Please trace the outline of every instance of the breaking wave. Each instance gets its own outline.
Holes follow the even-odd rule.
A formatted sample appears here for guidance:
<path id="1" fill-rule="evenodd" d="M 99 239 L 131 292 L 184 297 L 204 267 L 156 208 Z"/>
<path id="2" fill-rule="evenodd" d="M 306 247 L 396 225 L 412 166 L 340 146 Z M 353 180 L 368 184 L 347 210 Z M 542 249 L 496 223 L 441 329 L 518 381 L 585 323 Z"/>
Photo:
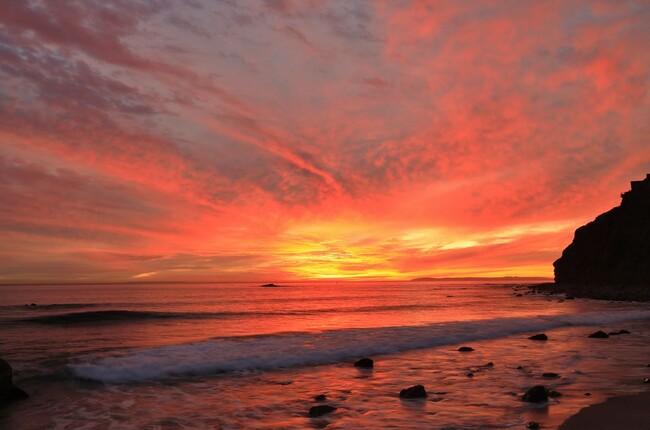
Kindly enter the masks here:
<path id="1" fill-rule="evenodd" d="M 212 339 L 196 343 L 159 347 L 130 352 L 125 355 L 100 359 L 93 362 L 68 365 L 68 370 L 77 377 L 110 383 L 131 382 L 169 378 L 179 376 L 198 375 L 250 370 L 262 370 L 334 363 L 357 357 L 390 354 L 416 349 L 456 344 L 475 340 L 499 338 L 514 334 L 532 332 L 573 325 L 605 325 L 631 320 L 650 319 L 650 309 L 629 312 L 592 312 L 579 314 L 510 318 L 500 318 L 488 320 L 438 323 L 427 325 L 337 330 L 318 333 L 297 333 L 239 338 Z"/>

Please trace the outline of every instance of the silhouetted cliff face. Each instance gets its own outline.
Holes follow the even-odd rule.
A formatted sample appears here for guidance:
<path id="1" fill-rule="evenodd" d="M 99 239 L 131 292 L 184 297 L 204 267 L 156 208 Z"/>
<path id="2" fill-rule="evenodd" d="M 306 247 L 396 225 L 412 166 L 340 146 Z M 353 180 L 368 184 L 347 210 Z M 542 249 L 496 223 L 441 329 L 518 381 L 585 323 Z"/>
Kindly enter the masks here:
<path id="1" fill-rule="evenodd" d="M 622 195 L 621 205 L 599 216 L 595 220 L 576 230 L 574 240 L 563 252 L 561 258 L 554 262 L 556 284 L 572 284 L 642 286 L 650 286 L 650 173 L 645 180 L 632 182 L 632 189 Z"/>

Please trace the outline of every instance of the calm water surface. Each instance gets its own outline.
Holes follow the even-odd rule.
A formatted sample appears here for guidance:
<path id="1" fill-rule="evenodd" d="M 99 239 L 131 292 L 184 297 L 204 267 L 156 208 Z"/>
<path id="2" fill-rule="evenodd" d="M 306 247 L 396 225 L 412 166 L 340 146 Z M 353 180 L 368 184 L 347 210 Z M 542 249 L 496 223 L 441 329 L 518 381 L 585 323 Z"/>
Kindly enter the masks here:
<path id="1" fill-rule="evenodd" d="M 256 284 L 43 286 L 0 287 L 0 355 L 14 366 L 17 384 L 30 393 L 32 399 L 0 409 L 0 429 L 54 429 L 299 428 L 521 428 L 529 420 L 539 421 L 546 428 L 553 428 L 582 407 L 613 395 L 644 390 L 641 380 L 650 375 L 646 366 L 650 350 L 650 307 L 646 304 L 603 302 L 528 295 L 516 297 L 516 286 L 467 283 L 366 282 L 362 283 L 296 283 L 277 288 L 263 288 Z M 545 405 L 528 405 L 518 399 L 525 390 L 541 383 L 564 394 Z M 317 394 L 325 394 L 337 412 L 312 420 L 305 415 Z M 421 401 L 401 401 L 398 396 L 400 389 L 416 384 L 425 385 L 430 397 Z M 589 339 L 585 336 L 596 330 L 614 331 L 624 328 L 633 333 L 604 339 Z M 359 370 L 351 364 L 364 355 L 375 359 L 375 370 Z M 551 340 L 537 343 L 526 338 L 543 331 Z M 543 379 L 542 372 L 559 372 L 560 379 Z M 456 349 L 463 345 L 473 346 L 474 352 L 460 354 Z"/>

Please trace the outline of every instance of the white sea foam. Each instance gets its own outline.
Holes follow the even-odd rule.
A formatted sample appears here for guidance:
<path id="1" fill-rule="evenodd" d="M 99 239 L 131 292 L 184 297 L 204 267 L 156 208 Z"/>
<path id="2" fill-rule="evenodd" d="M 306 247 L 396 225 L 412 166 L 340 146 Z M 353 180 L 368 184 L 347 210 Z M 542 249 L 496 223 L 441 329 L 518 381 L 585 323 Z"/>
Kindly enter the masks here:
<path id="1" fill-rule="evenodd" d="M 305 333 L 265 336 L 246 338 L 215 339 L 194 343 L 153 348 L 132 352 L 125 355 L 105 358 L 89 363 L 68 365 L 71 372 L 78 377 L 111 383 L 130 382 L 170 378 L 175 376 L 251 370 L 260 370 L 332 363 L 356 357 L 388 354 L 423 348 L 455 344 L 482 339 L 498 338 L 518 333 L 533 332 L 571 325 L 603 325 L 632 320 L 650 319 L 650 309 L 624 312 L 596 312 L 520 318 L 500 318 L 488 320 L 438 323 L 429 325 L 337 330 L 320 333 Z"/>

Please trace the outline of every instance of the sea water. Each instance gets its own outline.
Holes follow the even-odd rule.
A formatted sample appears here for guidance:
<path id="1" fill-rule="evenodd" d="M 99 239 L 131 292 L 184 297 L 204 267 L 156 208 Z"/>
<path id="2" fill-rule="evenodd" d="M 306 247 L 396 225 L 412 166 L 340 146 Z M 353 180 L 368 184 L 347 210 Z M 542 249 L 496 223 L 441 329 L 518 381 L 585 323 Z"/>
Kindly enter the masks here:
<path id="1" fill-rule="evenodd" d="M 0 409 L 0 429 L 201 429 L 410 428 L 520 428 L 532 420 L 552 429 L 581 408 L 610 396 L 644 390 L 643 378 L 650 376 L 650 305 L 639 303 L 618 303 L 528 294 L 517 285 L 468 282 L 406 282 L 304 282 L 264 288 L 258 284 L 184 284 L 32 286 L 0 287 L 0 355 L 14 367 L 16 384 L 31 394 L 30 399 Z M 538 384 L 563 394 L 544 404 L 522 403 L 521 394 Z M 429 395 L 425 400 L 400 400 L 399 390 L 418 384 L 424 385 Z M 308 418 L 309 407 L 326 403 L 339 409 L 321 418 Z M 627 328 L 631 333 L 603 339 L 587 338 L 595 330 L 614 331 Z M 354 361 L 365 356 L 376 360 L 373 370 L 354 368 Z M 528 336 L 544 332 L 549 341 L 531 341 Z M 459 346 L 472 346 L 473 352 L 458 352 Z M 543 378 L 545 372 L 559 373 L 559 378 Z M 324 393 L 326 401 L 313 400 Z"/>

